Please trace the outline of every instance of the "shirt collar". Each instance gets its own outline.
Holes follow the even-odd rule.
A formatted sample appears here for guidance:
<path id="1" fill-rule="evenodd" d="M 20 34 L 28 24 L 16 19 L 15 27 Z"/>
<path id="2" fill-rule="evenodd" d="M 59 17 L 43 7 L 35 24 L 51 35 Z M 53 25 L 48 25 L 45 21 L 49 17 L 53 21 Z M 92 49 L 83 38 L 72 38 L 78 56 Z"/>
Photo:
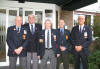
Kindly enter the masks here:
<path id="1" fill-rule="evenodd" d="M 79 29 L 81 27 L 83 30 L 84 25 L 83 23 L 83 25 L 79 25 Z"/>
<path id="2" fill-rule="evenodd" d="M 51 29 L 46 29 L 46 31 L 51 31 Z"/>
<path id="3" fill-rule="evenodd" d="M 33 25 L 34 26 L 36 24 L 32 23 L 34 24 L 29 24 L 30 26 Z"/>
<path id="4" fill-rule="evenodd" d="M 60 32 L 61 30 L 64 31 L 64 28 L 60 28 Z"/>
<path id="5" fill-rule="evenodd" d="M 16 26 L 17 31 L 19 27 L 20 30 L 21 29 L 21 25 L 20 27 Z"/>

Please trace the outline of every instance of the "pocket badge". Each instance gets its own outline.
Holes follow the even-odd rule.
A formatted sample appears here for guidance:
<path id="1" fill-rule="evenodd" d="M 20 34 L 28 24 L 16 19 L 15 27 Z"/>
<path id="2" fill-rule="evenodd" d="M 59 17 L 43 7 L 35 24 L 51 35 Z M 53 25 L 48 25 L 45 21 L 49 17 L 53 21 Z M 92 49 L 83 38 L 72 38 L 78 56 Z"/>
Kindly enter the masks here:
<path id="1" fill-rule="evenodd" d="M 43 39 L 39 39 L 39 42 L 42 43 L 43 43 Z"/>
<path id="2" fill-rule="evenodd" d="M 66 39 L 67 41 L 69 37 L 67 36 L 69 35 L 66 35 Z"/>
<path id="3" fill-rule="evenodd" d="M 24 34 L 22 35 L 23 39 L 26 39 L 26 35 Z"/>
<path id="4" fill-rule="evenodd" d="M 88 36 L 87 32 L 84 32 L 84 38 L 87 38 Z"/>
<path id="5" fill-rule="evenodd" d="M 52 36 L 54 37 L 54 41 L 56 41 L 56 35 Z"/>

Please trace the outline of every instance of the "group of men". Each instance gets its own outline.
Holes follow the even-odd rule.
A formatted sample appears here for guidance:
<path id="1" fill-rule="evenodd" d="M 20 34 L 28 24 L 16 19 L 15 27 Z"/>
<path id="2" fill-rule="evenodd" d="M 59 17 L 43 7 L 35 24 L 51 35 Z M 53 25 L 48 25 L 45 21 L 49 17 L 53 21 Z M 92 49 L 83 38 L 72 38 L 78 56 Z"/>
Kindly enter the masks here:
<path id="1" fill-rule="evenodd" d="M 42 30 L 42 26 L 39 24 L 35 23 L 35 16 L 33 14 L 29 14 L 31 15 L 28 15 L 28 21 L 30 22 L 23 25 L 22 22 L 22 17 L 18 16 L 16 16 L 15 21 L 15 25 L 8 28 L 7 33 L 7 43 L 9 47 L 8 53 L 9 59 L 9 69 L 16 69 L 16 64 L 18 56 L 19 58 L 19 62 L 21 69 L 31 69 L 32 66 L 32 69 L 38 69 L 38 61 L 41 60 L 41 69 L 47 69 L 47 62 L 50 61 L 50 65 L 49 68 L 52 69 L 59 69 L 60 64 L 63 62 L 64 69 L 69 69 L 69 53 L 72 52 L 73 52 L 75 60 L 75 69 L 80 69 L 80 61 L 82 64 L 83 69 L 88 69 L 88 62 L 89 50 L 88 48 L 92 40 L 92 33 L 91 28 L 87 27 L 89 26 L 84 25 L 85 19 L 85 17 L 81 15 L 78 17 L 78 21 L 79 25 L 72 28 L 71 34 L 69 30 L 68 30 L 63 27 L 65 27 L 65 23 L 63 19 L 60 19 L 59 22 L 59 29 L 52 29 L 52 24 L 51 20 L 47 19 L 44 24 L 45 24 L 45 28 L 46 29 Z M 70 45 L 72 45 L 72 49 L 70 49 Z"/>

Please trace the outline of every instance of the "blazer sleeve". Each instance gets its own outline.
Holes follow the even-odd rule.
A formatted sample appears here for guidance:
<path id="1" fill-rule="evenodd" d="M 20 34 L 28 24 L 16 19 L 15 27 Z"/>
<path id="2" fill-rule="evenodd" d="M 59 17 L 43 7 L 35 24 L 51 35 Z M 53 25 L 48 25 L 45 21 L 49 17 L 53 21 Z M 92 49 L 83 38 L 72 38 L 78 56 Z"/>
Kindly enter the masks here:
<path id="1" fill-rule="evenodd" d="M 42 48 L 40 41 L 39 43 L 39 39 L 41 39 L 42 31 L 39 33 L 38 34 L 38 39 L 37 50 L 37 56 L 40 56 L 41 50 L 42 49 L 41 46 Z"/>
<path id="2" fill-rule="evenodd" d="M 72 28 L 71 35 L 70 36 L 70 40 L 72 45 L 75 46 L 74 37 L 74 29 L 76 28 Z"/>
<path id="3" fill-rule="evenodd" d="M 60 50 L 59 39 L 59 34 L 57 29 L 56 32 L 56 41 L 57 39 L 56 44 L 56 50 L 57 54 L 60 54 Z"/>
<path id="4" fill-rule="evenodd" d="M 65 47 L 68 49 L 69 49 L 71 37 L 70 36 L 70 31 L 68 29 L 68 39 Z"/>
<path id="5" fill-rule="evenodd" d="M 22 45 L 23 48 L 25 49 L 28 43 L 28 34 L 27 37 L 23 44 Z"/>
<path id="6" fill-rule="evenodd" d="M 7 30 L 7 40 L 6 38 L 8 46 L 11 50 L 15 50 L 16 49 L 12 39 L 12 34 L 11 30 L 12 32 L 11 28 L 10 26 Z"/>

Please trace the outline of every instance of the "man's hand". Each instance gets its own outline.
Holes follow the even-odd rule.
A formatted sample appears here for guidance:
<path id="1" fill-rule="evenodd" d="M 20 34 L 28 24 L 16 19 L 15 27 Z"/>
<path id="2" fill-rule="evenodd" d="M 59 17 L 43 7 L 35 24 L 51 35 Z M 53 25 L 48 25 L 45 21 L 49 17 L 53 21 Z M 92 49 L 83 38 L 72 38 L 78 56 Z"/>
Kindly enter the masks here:
<path id="1" fill-rule="evenodd" d="M 37 56 L 38 59 L 40 59 L 40 56 Z"/>
<path id="2" fill-rule="evenodd" d="M 23 47 L 20 46 L 18 49 L 15 49 L 16 54 L 18 55 L 22 52 L 23 48 Z"/>
<path id="3" fill-rule="evenodd" d="M 59 55 L 61 54 L 57 54 L 57 57 L 61 56 Z"/>
<path id="4" fill-rule="evenodd" d="M 75 50 L 78 52 L 82 51 L 82 47 L 83 48 L 80 44 L 80 46 L 75 46 Z"/>
<path id="5" fill-rule="evenodd" d="M 65 51 L 67 49 L 63 46 L 60 46 L 61 51 Z"/>

